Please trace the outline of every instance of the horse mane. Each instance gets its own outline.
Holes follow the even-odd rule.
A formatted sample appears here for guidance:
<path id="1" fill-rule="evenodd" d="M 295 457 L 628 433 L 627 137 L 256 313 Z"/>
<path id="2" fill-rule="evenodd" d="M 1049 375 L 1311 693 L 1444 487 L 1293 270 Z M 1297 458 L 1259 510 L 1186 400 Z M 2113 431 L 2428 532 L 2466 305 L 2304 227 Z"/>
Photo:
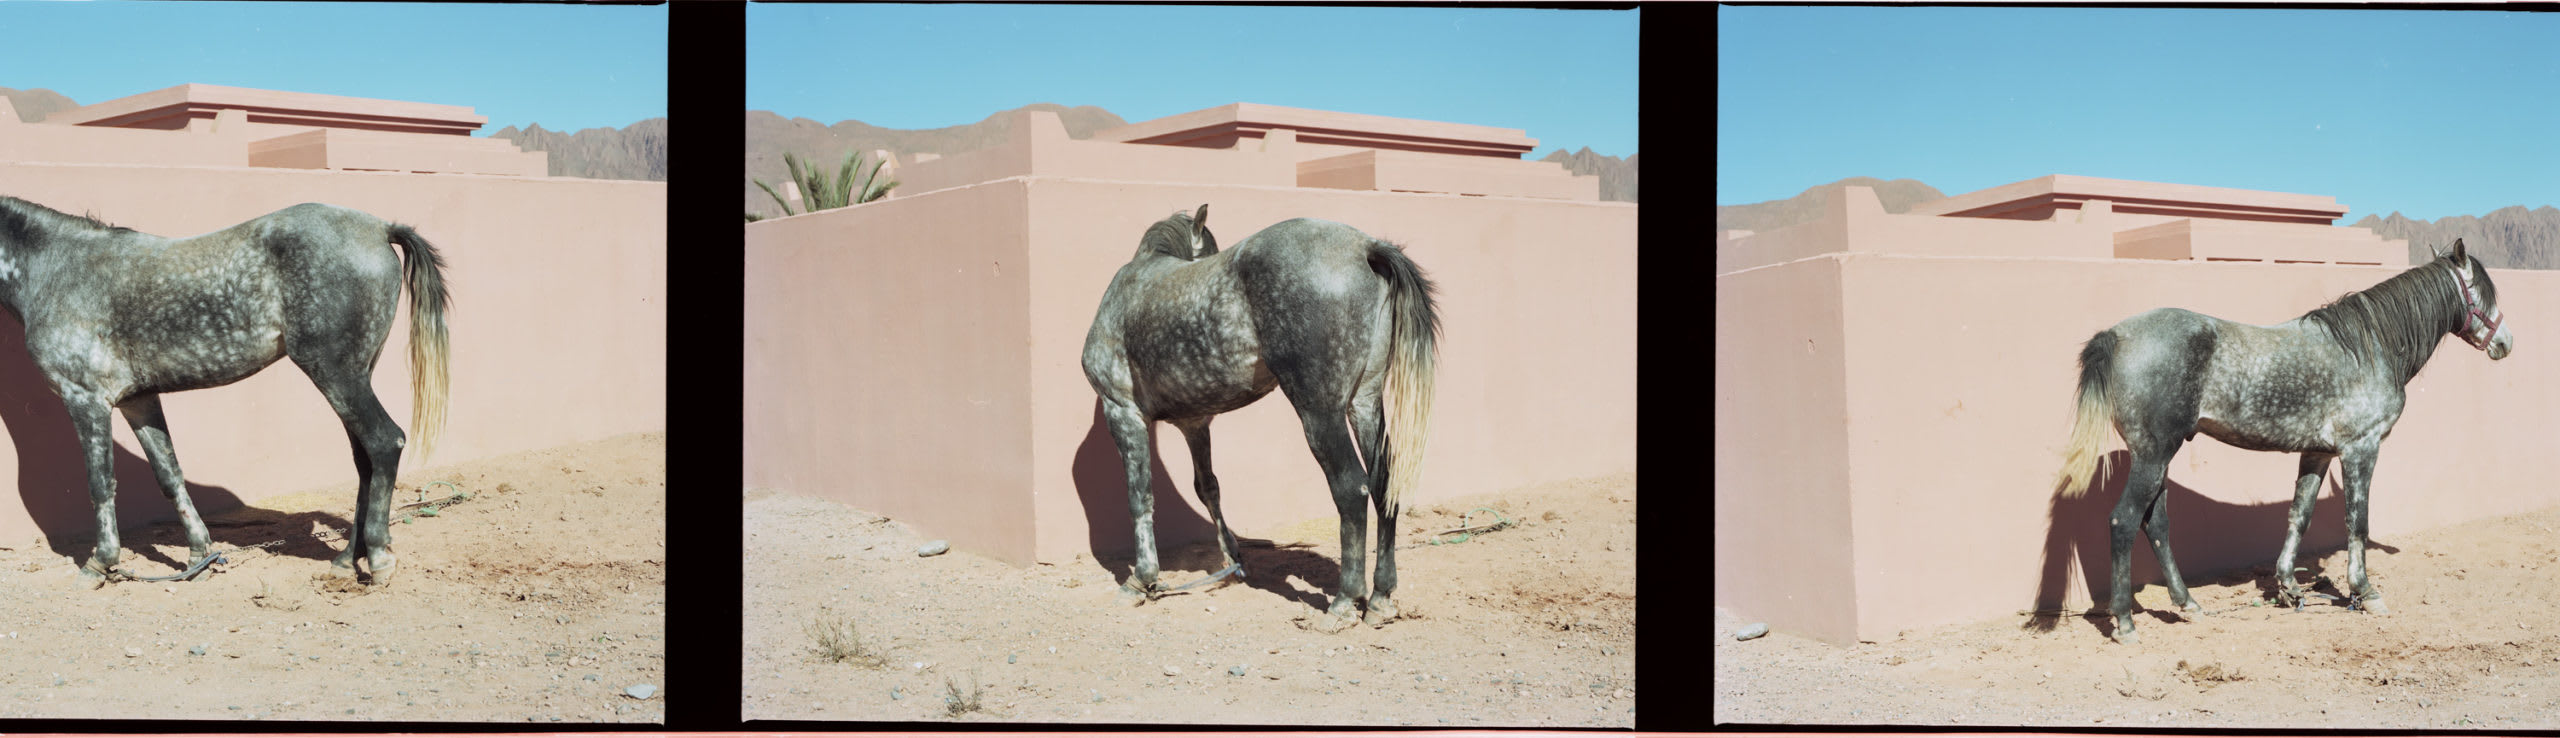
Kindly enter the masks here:
<path id="1" fill-rule="evenodd" d="M 1177 211 L 1172 215 L 1151 225 L 1142 237 L 1140 254 L 1151 252 L 1163 254 L 1187 261 L 1203 258 L 1217 253 L 1218 247 L 1213 234 L 1204 229 L 1196 229 L 1193 214 L 1186 211 Z M 1200 236 L 1204 247 L 1196 257 L 1190 250 L 1191 239 L 1195 229 Z"/>
<path id="2" fill-rule="evenodd" d="M 30 201 L 8 196 L 0 196 L 0 235 L 8 236 L 7 243 L 24 244 L 37 243 L 37 231 L 60 231 L 68 229 L 82 229 L 105 232 L 125 231 L 130 233 L 132 229 L 110 224 L 92 215 L 72 215 Z"/>
<path id="3" fill-rule="evenodd" d="M 2321 325 L 2349 354 L 2363 361 L 2381 360 L 2391 367 L 2401 378 L 2412 377 L 2431 356 L 2445 334 L 2458 330 L 2465 313 L 2459 285 L 2448 269 L 2460 267 L 2444 255 L 2361 291 L 2347 293 L 2329 304 L 2306 313 L 2302 318 Z M 2481 279 L 2483 298 L 2494 304 L 2494 288 Z"/>

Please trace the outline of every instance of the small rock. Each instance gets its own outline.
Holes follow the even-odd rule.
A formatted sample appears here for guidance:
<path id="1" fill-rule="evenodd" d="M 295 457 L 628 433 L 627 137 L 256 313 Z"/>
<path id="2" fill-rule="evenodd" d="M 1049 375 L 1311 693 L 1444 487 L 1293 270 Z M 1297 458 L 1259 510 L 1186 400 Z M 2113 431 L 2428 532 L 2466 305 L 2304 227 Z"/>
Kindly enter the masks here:
<path id="1" fill-rule="evenodd" d="M 1016 654 L 1008 654 L 1007 661 L 1008 664 L 1012 664 L 1016 663 Z"/>
<path id="2" fill-rule="evenodd" d="M 899 687 L 893 687 L 891 694 L 892 700 L 902 700 L 903 698 Z"/>
<path id="3" fill-rule="evenodd" d="M 947 540 L 936 540 L 926 543 L 917 550 L 917 556 L 922 557 L 928 557 L 938 555 L 947 552 L 949 546 Z"/>
<path id="4" fill-rule="evenodd" d="M 1178 676 L 1181 672 L 1177 666 L 1168 665 L 1163 668 L 1164 674 L 1168 676 Z"/>
<path id="5" fill-rule="evenodd" d="M 124 651 L 126 658 L 136 658 L 142 655 L 142 650 L 137 647 L 127 647 Z"/>
<path id="6" fill-rule="evenodd" d="M 206 654 L 210 644 L 201 644 L 189 650 L 191 655 L 202 656 Z"/>
<path id="7" fill-rule="evenodd" d="M 1230 668 L 1228 672 L 1232 676 L 1244 676 L 1247 667 L 1240 665 Z"/>
<path id="8" fill-rule="evenodd" d="M 644 700 L 648 699 L 659 689 L 653 684 L 637 684 L 626 688 L 625 693 L 633 698 Z"/>
<path id="9" fill-rule="evenodd" d="M 1744 627 L 1735 632 L 1734 637 L 1736 641 L 1746 641 L 1766 635 L 1770 627 L 1764 622 L 1762 623 L 1755 623 Z"/>

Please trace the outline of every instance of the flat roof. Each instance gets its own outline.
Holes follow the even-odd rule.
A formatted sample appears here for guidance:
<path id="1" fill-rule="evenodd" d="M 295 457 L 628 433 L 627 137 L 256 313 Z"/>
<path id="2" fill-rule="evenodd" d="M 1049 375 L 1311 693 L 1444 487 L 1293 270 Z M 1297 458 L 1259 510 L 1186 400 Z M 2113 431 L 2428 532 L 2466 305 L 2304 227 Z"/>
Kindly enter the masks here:
<path id="1" fill-rule="evenodd" d="M 1536 148 L 1537 140 L 1526 135 L 1525 130 L 1248 103 L 1232 104 L 1173 115 L 1097 132 L 1091 141 L 1179 145 L 1240 135 L 1259 137 L 1266 131 L 1276 129 L 1294 130 L 1300 142 L 1517 158 Z"/>
<path id="2" fill-rule="evenodd" d="M 461 106 L 199 84 L 184 84 L 50 114 L 44 123 L 112 127 L 149 128 L 181 128 L 189 118 L 209 119 L 221 109 L 239 109 L 248 112 L 250 122 L 469 136 L 488 121 L 466 106 Z"/>
<path id="3" fill-rule="evenodd" d="M 1909 214 L 1998 218 L 2058 207 L 2077 208 L 2088 200 L 2109 200 L 2118 212 L 2143 212 L 2224 219 L 2328 223 L 2347 214 L 2349 208 L 2326 196 L 2056 174 L 1952 196 L 1912 207 Z"/>

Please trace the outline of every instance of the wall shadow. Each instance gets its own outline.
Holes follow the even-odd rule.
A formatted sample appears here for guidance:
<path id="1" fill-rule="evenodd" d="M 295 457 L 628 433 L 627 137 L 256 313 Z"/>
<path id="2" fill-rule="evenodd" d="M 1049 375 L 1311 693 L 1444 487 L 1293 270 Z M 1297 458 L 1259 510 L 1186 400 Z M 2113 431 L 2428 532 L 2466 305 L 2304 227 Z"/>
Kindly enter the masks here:
<path id="1" fill-rule="evenodd" d="M 2190 588 L 2253 582 L 2261 598 L 2271 598 L 2279 587 L 2273 563 L 2282 545 L 2290 510 L 2291 479 L 2269 479 L 2266 483 L 2286 491 L 2285 500 L 2254 504 L 2235 504 L 2213 499 L 2179 483 L 2173 474 L 2165 483 L 2173 553 Z M 2089 492 L 2077 498 L 2052 497 L 2048 518 L 2048 534 L 2041 549 L 2033 616 L 2020 627 L 2043 632 L 2057 628 L 2064 617 L 2077 617 L 2107 635 L 2115 625 L 2102 615 L 2056 615 L 2048 613 L 2064 608 L 2075 564 L 2082 577 L 2080 592 L 2101 613 L 2112 595 L 2112 550 L 2108 518 L 2122 494 L 2131 453 L 2120 450 L 2110 453 L 2104 474 L 2093 481 Z M 2318 559 L 2346 548 L 2342 480 L 2333 460 L 2296 556 L 2306 590 L 2323 571 Z M 2133 586 L 2165 586 L 2160 567 L 2147 538 L 2138 537 L 2129 553 Z M 2399 549 L 2369 539 L 2369 548 L 2396 554 Z M 2146 611 L 2170 619 L 2184 619 L 2184 614 L 2162 610 Z"/>
<path id="2" fill-rule="evenodd" d="M 1087 521 L 1090 553 L 1115 582 L 1123 581 L 1133 572 L 1135 551 L 1134 527 L 1129 512 L 1124 465 L 1098 398 L 1093 403 L 1092 424 L 1073 458 L 1072 477 Z M 1187 504 L 1167 471 L 1160 452 L 1163 442 L 1183 443 L 1180 433 L 1160 434 L 1151 426 L 1151 493 L 1156 496 L 1154 513 L 1160 569 L 1159 582 L 1168 587 L 1187 584 L 1214 571 L 1221 559 L 1215 540 L 1215 525 Z M 1281 545 L 1269 540 L 1237 536 L 1246 573 L 1243 584 L 1323 609 L 1327 596 L 1291 586 L 1287 581 L 1293 576 L 1331 591 L 1339 578 L 1339 563 L 1304 544 Z"/>
<path id="3" fill-rule="evenodd" d="M 4 427 L 18 458 L 18 494 L 49 549 L 77 563 L 86 562 L 97 540 L 86 465 L 65 407 L 31 359 L 22 322 L 6 311 L 0 311 L 0 427 Z M 186 543 L 174 505 L 162 494 L 147 459 L 117 443 L 112 451 L 117 485 L 117 520 L 128 563 L 141 559 L 180 569 L 188 562 L 176 561 L 154 549 L 154 544 Z M 253 525 L 213 520 L 215 515 L 245 507 L 242 499 L 225 487 L 188 483 L 189 493 L 207 522 L 216 550 L 268 541 L 271 530 L 281 527 L 303 532 L 311 521 L 335 528 L 347 525 L 343 517 L 314 513 L 268 517 Z M 334 557 L 334 551 L 316 541 L 280 546 L 274 552 L 317 559 Z M 187 439 L 175 437 L 183 469 Z M 125 423 L 119 413 L 112 422 Z M 321 402 L 315 389 L 313 402 Z"/>

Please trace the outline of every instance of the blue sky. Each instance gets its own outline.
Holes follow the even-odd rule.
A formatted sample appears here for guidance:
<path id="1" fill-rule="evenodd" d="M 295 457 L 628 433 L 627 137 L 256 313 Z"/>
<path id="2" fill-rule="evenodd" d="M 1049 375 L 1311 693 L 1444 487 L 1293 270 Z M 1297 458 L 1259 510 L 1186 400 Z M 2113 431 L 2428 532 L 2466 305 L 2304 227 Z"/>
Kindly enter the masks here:
<path id="1" fill-rule="evenodd" d="M 1806 188 L 1852 176 L 1918 179 L 1950 195 L 2056 173 L 2327 195 L 2354 209 L 2340 224 L 2395 210 L 2420 219 L 2484 214 L 2499 207 L 2560 205 L 2560 13 L 2322 10 L 1724 7 L 1717 16 L 1717 204 L 1732 205 L 1792 197 Z"/>
<path id="2" fill-rule="evenodd" d="M 1532 159 L 1562 146 L 1622 157 L 1636 152 L 1638 12 L 1521 9 L 1201 6 L 755 5 L 748 7 L 748 107 L 830 124 L 849 119 L 889 128 L 933 128 L 974 123 L 994 113 L 1037 102 L 1100 106 L 1133 123 L 1239 101 L 1522 129 L 1540 141 Z"/>
<path id="3" fill-rule="evenodd" d="M 85 105 L 191 82 L 468 106 L 489 119 L 481 135 L 509 125 L 539 124 L 554 130 L 626 126 L 646 118 L 667 116 L 667 8 L 514 4 L 360 4 L 251 2 L 0 2 L 0 87 L 51 89 Z"/>

